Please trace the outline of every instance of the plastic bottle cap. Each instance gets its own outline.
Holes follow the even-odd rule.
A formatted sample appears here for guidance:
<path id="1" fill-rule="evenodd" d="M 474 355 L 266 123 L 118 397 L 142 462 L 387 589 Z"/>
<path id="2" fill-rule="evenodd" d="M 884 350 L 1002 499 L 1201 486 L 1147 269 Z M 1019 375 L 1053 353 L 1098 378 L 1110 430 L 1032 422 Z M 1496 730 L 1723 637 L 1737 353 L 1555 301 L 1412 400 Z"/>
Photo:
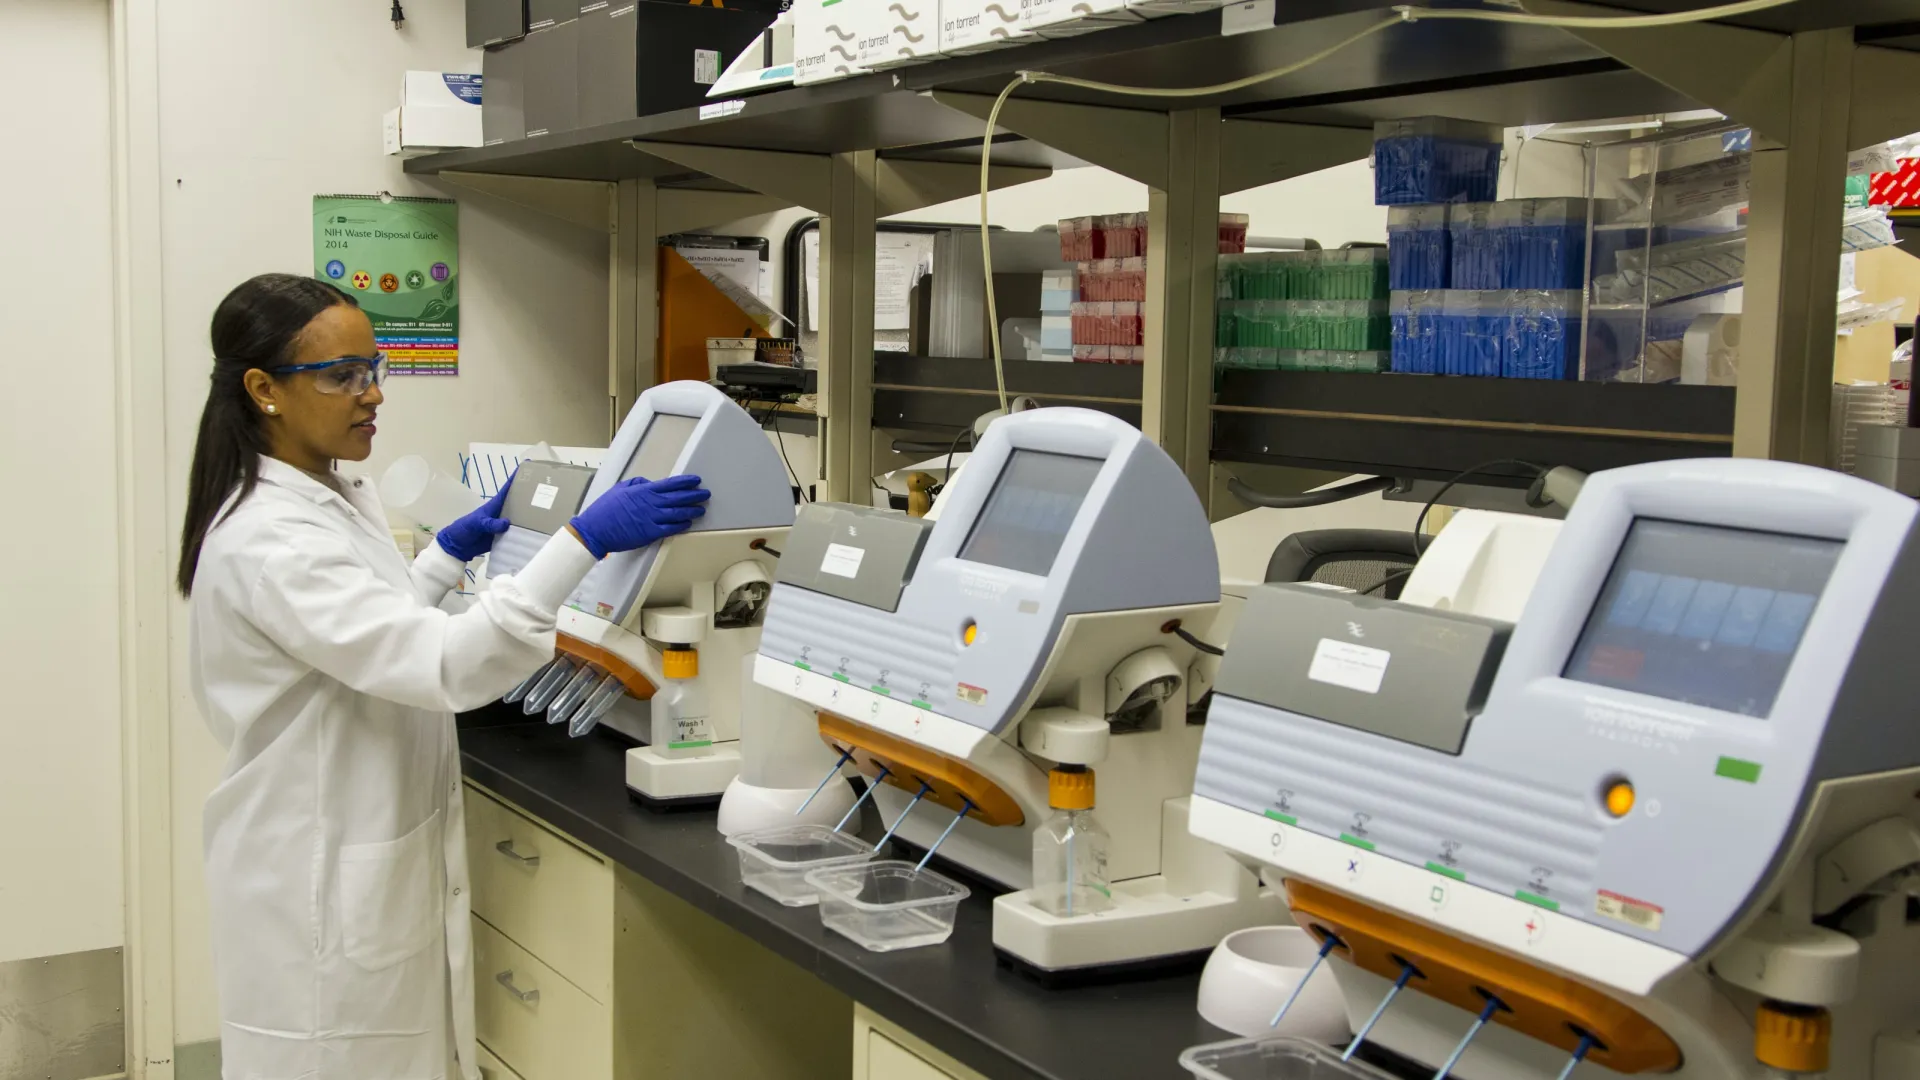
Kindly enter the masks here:
<path id="1" fill-rule="evenodd" d="M 1831 1034 L 1831 1016 L 1825 1008 L 1765 1001 L 1756 1009 L 1755 1056 L 1761 1064 L 1791 1072 L 1813 1073 L 1824 1072 L 1828 1069 Z"/>
<path id="2" fill-rule="evenodd" d="M 1049 773 L 1049 805 L 1055 809 L 1072 810 L 1092 809 L 1095 804 L 1095 777 L 1092 770 L 1075 771 L 1071 772 L 1055 769 Z"/>
<path id="3" fill-rule="evenodd" d="M 663 674 L 666 678 L 680 680 L 696 678 L 699 670 L 697 650 L 687 647 L 671 647 L 663 651 L 662 666 Z"/>

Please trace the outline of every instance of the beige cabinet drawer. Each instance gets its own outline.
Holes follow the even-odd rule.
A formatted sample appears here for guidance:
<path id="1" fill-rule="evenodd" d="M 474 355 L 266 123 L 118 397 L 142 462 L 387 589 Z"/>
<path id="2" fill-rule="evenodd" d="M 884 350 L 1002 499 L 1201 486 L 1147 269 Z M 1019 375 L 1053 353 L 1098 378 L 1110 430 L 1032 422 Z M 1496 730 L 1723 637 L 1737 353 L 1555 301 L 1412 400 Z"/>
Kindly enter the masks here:
<path id="1" fill-rule="evenodd" d="M 480 791 L 469 787 L 465 801 L 473 912 L 604 1004 L 612 1002 L 614 885 L 610 865 Z"/>
<path id="2" fill-rule="evenodd" d="M 478 1048 L 477 1063 L 483 1080 L 524 1080 L 520 1076 L 502 1062 L 483 1045 Z"/>
<path id="3" fill-rule="evenodd" d="M 478 917 L 473 920 L 476 1021 L 477 1037 L 525 1080 L 610 1080 L 612 1073 L 612 1028 L 610 1007 L 595 1000 Z"/>
<path id="4" fill-rule="evenodd" d="M 868 1072 L 859 1080 L 958 1080 L 900 1045 L 878 1031 L 868 1030 L 867 1060 Z"/>

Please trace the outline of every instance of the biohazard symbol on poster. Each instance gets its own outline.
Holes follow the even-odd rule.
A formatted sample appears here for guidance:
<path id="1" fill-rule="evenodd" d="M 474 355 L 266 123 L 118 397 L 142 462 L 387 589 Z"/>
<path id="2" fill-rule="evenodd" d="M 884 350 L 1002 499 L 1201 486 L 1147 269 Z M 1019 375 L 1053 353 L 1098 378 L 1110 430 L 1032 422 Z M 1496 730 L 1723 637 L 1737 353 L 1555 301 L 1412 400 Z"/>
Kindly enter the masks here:
<path id="1" fill-rule="evenodd" d="M 458 371 L 458 206 L 449 200 L 380 194 L 376 195 L 317 195 L 313 201 L 314 277 L 352 284 L 359 307 L 372 323 L 377 346 L 388 359 L 390 375 L 456 375 Z"/>

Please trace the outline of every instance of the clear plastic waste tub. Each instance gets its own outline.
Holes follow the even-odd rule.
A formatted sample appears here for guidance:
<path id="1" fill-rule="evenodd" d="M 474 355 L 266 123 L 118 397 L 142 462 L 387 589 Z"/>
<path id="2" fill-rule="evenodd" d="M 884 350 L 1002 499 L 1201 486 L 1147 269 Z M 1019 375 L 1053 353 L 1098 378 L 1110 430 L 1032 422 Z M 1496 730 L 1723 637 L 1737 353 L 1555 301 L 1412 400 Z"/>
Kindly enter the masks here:
<path id="1" fill-rule="evenodd" d="M 811 870 L 806 876 L 807 883 L 818 892 L 821 917 L 827 929 L 844 935 L 870 951 L 881 952 L 938 944 L 950 937 L 960 902 L 971 893 L 967 888 L 936 873 L 918 868 L 912 863 L 895 859 Z"/>
<path id="2" fill-rule="evenodd" d="M 1264 1036 L 1191 1047 L 1182 1053 L 1179 1063 L 1199 1080 L 1394 1080 L 1389 1074 L 1363 1062 L 1342 1062 L 1338 1053 L 1322 1045 L 1294 1037 Z"/>
<path id="3" fill-rule="evenodd" d="M 810 871 L 855 865 L 872 859 L 875 849 L 863 840 L 818 824 L 804 824 L 738 834 L 727 839 L 738 851 L 742 883 L 785 906 L 798 907 L 817 903 L 818 891 L 806 880 Z"/>

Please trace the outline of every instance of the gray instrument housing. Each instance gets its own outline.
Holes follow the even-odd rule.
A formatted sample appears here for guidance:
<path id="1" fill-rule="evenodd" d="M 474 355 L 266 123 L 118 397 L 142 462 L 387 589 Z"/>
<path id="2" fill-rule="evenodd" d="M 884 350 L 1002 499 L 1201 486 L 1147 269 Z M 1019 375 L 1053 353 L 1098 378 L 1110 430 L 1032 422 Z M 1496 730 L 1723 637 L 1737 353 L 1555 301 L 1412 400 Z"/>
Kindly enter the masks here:
<path id="1" fill-rule="evenodd" d="M 900 594 L 911 577 L 934 522 L 852 504 L 810 504 L 801 509 L 787 538 L 776 580 L 889 612 L 897 610 Z M 851 569 L 829 556 L 836 548 L 841 551 L 856 550 L 864 553 Z M 841 572 L 829 571 L 828 566 L 838 566 Z"/>
<path id="2" fill-rule="evenodd" d="M 595 472 L 591 467 L 544 460 L 526 460 L 520 464 L 511 481 L 502 514 L 511 524 L 508 530 L 496 539 L 488 559 L 488 575 L 493 576 L 518 573 L 555 532 L 566 525 L 582 506 Z M 553 486 L 557 492 L 550 505 L 544 509 L 533 504 L 541 485 Z"/>
<path id="3" fill-rule="evenodd" d="M 704 515 L 693 522 L 690 533 L 787 527 L 794 521 L 793 498 L 785 464 L 767 435 L 748 413 L 712 385 L 693 381 L 676 381 L 651 388 L 642 394 L 615 436 L 587 492 L 587 507 L 622 479 L 657 414 L 698 418 L 667 475 L 694 474 L 711 494 Z M 639 549 L 609 554 L 592 569 L 567 601 L 567 606 L 621 625 L 629 620 L 662 543 L 672 543 L 672 537 Z"/>
<path id="4" fill-rule="evenodd" d="M 1889 721 L 1911 715 L 1910 651 L 1920 624 L 1912 598 L 1920 593 L 1920 547 L 1913 501 L 1855 478 L 1799 465 L 1745 459 L 1649 463 L 1594 475 L 1567 519 L 1509 642 L 1482 714 L 1473 720 L 1458 756 L 1303 716 L 1297 701 L 1215 692 L 1197 771 L 1196 794 L 1258 814 L 1284 814 L 1301 828 L 1336 839 L 1360 825 L 1377 853 L 1418 867 L 1442 862 L 1482 889 L 1556 905 L 1559 913 L 1693 957 L 1704 955 L 1768 886 L 1820 782 L 1920 765 L 1920 725 Z M 1767 718 L 1753 718 L 1561 676 L 1633 522 L 1640 517 L 1844 541 Z M 1263 619 L 1285 609 L 1249 607 L 1237 624 L 1233 652 L 1260 638 Z M 1638 805 L 1623 818 L 1605 812 L 1605 791 L 1621 778 L 1634 784 Z M 1639 922 L 1600 914 L 1601 890 L 1639 902 Z M 1259 662 L 1304 667 L 1309 656 L 1265 654 Z"/>
<path id="5" fill-rule="evenodd" d="M 998 733 L 1020 714 L 1069 614 L 1219 602 L 1218 564 L 1206 514 L 1189 482 L 1164 451 L 1131 426 L 1104 414 L 1076 408 L 1045 408 L 1006 416 L 991 425 L 943 501 L 892 610 L 819 590 L 818 561 L 808 566 L 791 550 L 781 558 L 760 645 L 760 655 L 825 671 L 838 670 L 855 686 L 875 686 L 988 732 Z M 957 557 L 1013 454 L 1020 449 L 1103 460 L 1045 577 Z M 892 566 L 903 535 L 884 539 Z M 977 640 L 967 647 L 962 636 L 970 622 L 978 626 Z M 875 598 L 887 593 L 876 577 Z"/>
<path id="6" fill-rule="evenodd" d="M 1451 754 L 1459 753 L 1470 720 L 1481 711 L 1513 628 L 1509 623 L 1470 615 L 1440 611 L 1333 590 L 1292 583 L 1263 585 L 1249 594 L 1229 652 L 1223 661 L 1214 686 L 1215 692 L 1250 701 L 1285 702 L 1297 713 Z M 1388 655 L 1377 690 L 1363 691 L 1311 676 L 1312 665 L 1273 662 L 1276 657 L 1316 656 L 1323 643 Z"/>

